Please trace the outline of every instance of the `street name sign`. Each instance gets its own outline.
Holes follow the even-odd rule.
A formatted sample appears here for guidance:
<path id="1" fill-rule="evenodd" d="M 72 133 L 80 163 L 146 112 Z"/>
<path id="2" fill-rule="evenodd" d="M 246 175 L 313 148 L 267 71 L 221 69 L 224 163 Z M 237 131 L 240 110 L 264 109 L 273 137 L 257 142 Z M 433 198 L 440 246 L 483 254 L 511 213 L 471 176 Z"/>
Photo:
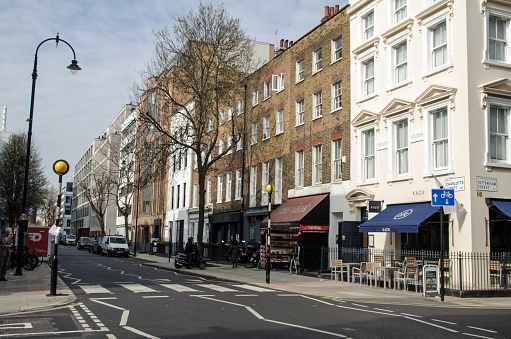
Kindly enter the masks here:
<path id="1" fill-rule="evenodd" d="M 434 206 L 455 206 L 454 190 L 448 189 L 432 189 L 432 196 L 431 205 Z"/>

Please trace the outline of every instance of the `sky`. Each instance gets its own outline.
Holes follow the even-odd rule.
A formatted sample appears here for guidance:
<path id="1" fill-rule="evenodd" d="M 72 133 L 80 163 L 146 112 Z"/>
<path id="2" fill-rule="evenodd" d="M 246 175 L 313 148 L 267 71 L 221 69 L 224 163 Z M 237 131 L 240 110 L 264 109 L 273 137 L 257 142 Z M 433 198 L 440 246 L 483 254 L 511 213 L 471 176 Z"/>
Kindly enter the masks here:
<path id="1" fill-rule="evenodd" d="M 70 164 L 70 172 L 64 176 L 63 181 L 72 181 L 74 166 L 96 137 L 101 135 L 124 106 L 132 101 L 130 89 L 134 81 L 141 81 L 140 73 L 154 54 L 153 33 L 167 27 L 171 28 L 176 18 L 186 15 L 192 8 L 196 10 L 199 0 L 151 0 L 0 0 L 0 107 L 7 106 L 6 131 L 15 133 L 28 131 L 28 125 L 34 58 L 37 46 L 43 41 L 57 36 L 71 45 L 82 70 L 73 75 L 67 68 L 73 57 L 72 50 L 62 41 L 56 49 L 55 41 L 48 41 L 41 45 L 37 54 L 37 75 L 34 108 L 32 141 L 40 150 L 46 175 L 50 183 L 57 188 L 59 178 L 52 170 L 53 163 L 62 158 Z M 348 0 L 341 0 L 331 3 L 315 0 L 259 0 L 256 7 L 254 1 L 244 0 L 227 0 L 222 3 L 232 16 L 241 19 L 241 26 L 253 40 L 279 45 L 280 39 L 296 41 L 319 24 L 324 14 L 325 6 L 344 5 Z M 213 5 L 221 5 L 222 1 L 213 1 Z"/>

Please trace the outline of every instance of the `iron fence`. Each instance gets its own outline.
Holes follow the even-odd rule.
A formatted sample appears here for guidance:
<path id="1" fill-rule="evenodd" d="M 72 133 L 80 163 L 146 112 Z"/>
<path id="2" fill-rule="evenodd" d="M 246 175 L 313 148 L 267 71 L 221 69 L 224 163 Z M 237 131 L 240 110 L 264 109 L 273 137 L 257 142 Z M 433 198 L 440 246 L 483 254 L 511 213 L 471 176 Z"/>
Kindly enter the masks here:
<path id="1" fill-rule="evenodd" d="M 511 292 L 511 252 L 447 252 L 443 254 L 444 262 L 444 283 L 447 294 L 462 295 L 467 292 L 488 291 L 502 291 Z M 347 263 L 379 262 L 384 266 L 403 266 L 412 262 L 421 268 L 427 265 L 435 265 L 440 267 L 440 251 L 379 249 L 371 248 L 343 248 L 339 251 L 338 247 L 322 248 L 322 270 L 328 270 L 332 259 L 341 259 Z"/>

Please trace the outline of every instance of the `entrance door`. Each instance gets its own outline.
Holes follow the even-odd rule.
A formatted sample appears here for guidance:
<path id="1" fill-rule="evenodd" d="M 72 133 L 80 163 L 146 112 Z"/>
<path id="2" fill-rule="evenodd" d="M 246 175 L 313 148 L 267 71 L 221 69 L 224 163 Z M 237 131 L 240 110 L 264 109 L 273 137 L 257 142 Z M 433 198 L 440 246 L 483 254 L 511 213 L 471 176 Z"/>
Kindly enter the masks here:
<path id="1" fill-rule="evenodd" d="M 143 227 L 142 230 L 141 252 L 143 253 L 145 252 L 146 254 L 149 250 L 149 227 Z"/>
<path id="2" fill-rule="evenodd" d="M 355 249 L 362 248 L 363 244 L 363 233 L 360 233 L 358 226 L 363 222 L 357 221 L 344 221 L 338 223 L 338 234 L 340 234 L 339 240 L 338 242 L 340 259 L 344 262 L 353 262 L 351 248 Z"/>
<path id="3" fill-rule="evenodd" d="M 184 251 L 184 220 L 178 220 L 177 222 L 176 220 L 176 224 L 177 240 L 176 238 L 177 243 L 177 247 L 179 251 Z"/>

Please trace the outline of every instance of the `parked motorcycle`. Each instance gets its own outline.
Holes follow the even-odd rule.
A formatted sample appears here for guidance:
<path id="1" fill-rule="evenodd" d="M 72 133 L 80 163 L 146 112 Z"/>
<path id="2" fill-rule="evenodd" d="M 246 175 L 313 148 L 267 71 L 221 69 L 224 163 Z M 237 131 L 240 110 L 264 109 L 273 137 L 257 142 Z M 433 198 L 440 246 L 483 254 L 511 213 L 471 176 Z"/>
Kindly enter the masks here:
<path id="1" fill-rule="evenodd" d="M 199 269 L 204 270 L 206 267 L 206 263 L 205 261 L 199 253 L 197 249 L 193 249 L 195 250 L 192 253 L 192 266 L 198 267 Z M 176 268 L 179 269 L 183 267 L 184 266 L 188 266 L 188 256 L 184 253 L 178 253 L 175 259 L 174 263 Z"/>
<path id="2" fill-rule="evenodd" d="M 254 267 L 258 267 L 260 258 L 260 252 L 258 248 L 252 255 L 251 259 L 250 260 L 253 266 Z"/>

